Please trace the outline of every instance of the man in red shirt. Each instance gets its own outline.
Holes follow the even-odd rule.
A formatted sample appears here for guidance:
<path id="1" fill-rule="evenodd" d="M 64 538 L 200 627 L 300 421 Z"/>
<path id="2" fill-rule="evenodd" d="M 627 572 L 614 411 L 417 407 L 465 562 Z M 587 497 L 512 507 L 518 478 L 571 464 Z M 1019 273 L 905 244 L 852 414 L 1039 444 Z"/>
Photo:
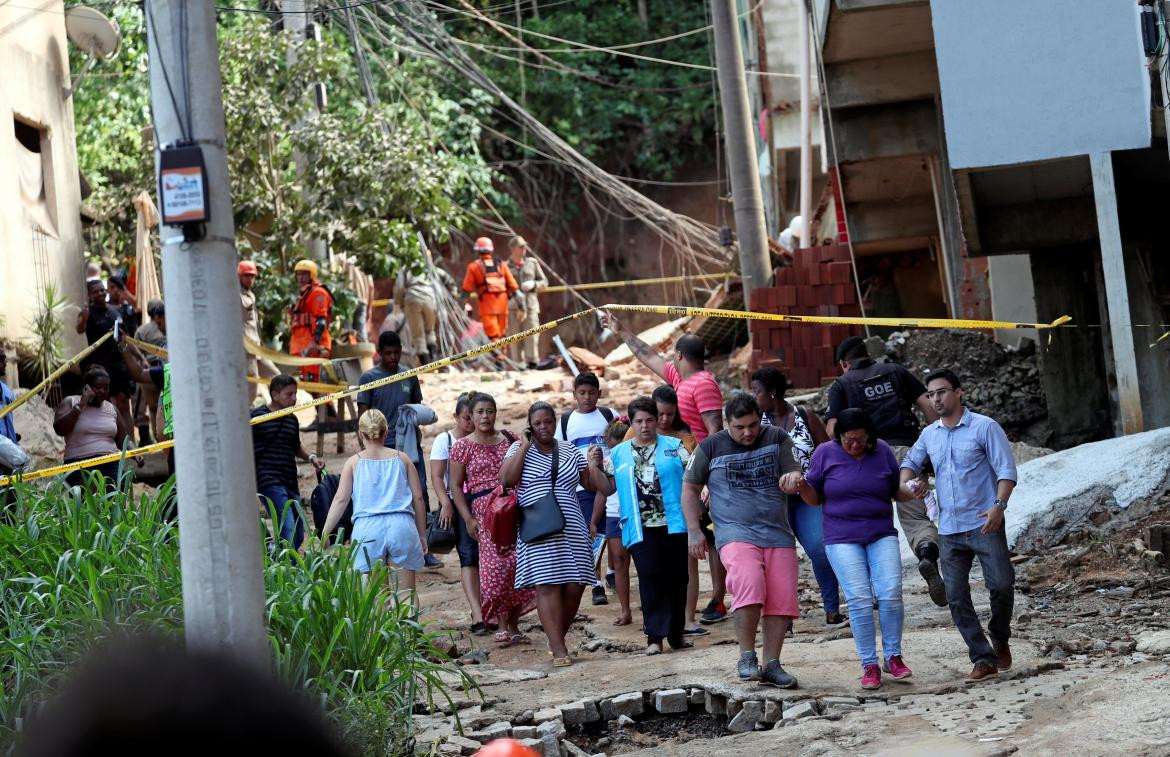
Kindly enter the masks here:
<path id="1" fill-rule="evenodd" d="M 692 334 L 685 334 L 676 341 L 673 359 L 667 359 L 629 330 L 611 313 L 602 313 L 600 321 L 603 328 L 608 328 L 628 345 L 636 358 L 675 389 L 678 399 L 678 415 L 689 427 L 697 443 L 723 429 L 723 404 L 722 393 L 713 375 L 705 369 L 705 345 L 701 338 Z M 711 547 L 707 551 L 712 583 L 712 598 L 702 614 L 701 623 L 708 624 L 720 622 L 728 616 L 725 604 L 725 569 L 714 546 L 714 533 L 709 527 L 709 517 L 704 513 L 703 530 Z M 693 617 L 698 599 L 698 582 L 697 563 L 692 559 L 691 581 L 688 586 L 688 631 L 693 631 Z"/>

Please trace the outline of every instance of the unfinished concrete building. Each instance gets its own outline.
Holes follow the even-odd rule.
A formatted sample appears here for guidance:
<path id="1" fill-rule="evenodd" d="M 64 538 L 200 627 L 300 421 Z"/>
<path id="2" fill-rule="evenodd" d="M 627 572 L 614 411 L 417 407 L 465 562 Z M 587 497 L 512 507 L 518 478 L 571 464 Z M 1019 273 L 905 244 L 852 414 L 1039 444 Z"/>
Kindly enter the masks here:
<path id="1" fill-rule="evenodd" d="M 1170 320 L 1170 260 L 1162 249 L 1170 244 L 1160 232 L 1158 206 L 1170 185 L 1165 119 L 1166 30 L 1161 9 L 1095 0 L 985 0 L 815 0 L 813 11 L 825 70 L 826 130 L 834 141 L 849 235 L 870 314 L 970 317 L 1048 321 L 1067 313 L 1076 325 L 1044 334 L 1038 344 L 1055 443 L 1061 445 L 1170 425 L 1170 338 L 1152 347 Z M 1144 50 L 1140 16 L 1155 11 L 1162 41 L 1155 50 Z M 1014 332 L 998 336 L 1015 342 L 1022 335 Z"/>
<path id="2" fill-rule="evenodd" d="M 0 279 L 5 297 L 0 298 L 0 337 L 15 340 L 30 339 L 29 322 L 38 309 L 46 285 L 55 285 L 58 293 L 76 303 L 84 302 L 80 185 L 75 145 L 72 101 L 66 90 L 71 86 L 63 2 L 39 3 L 36 8 L 0 4 L 0 70 L 4 71 L 4 84 L 0 89 L 0 213 Z M 70 355 L 85 343 L 68 327 L 64 337 Z M 75 309 L 65 315 L 71 324 Z"/>

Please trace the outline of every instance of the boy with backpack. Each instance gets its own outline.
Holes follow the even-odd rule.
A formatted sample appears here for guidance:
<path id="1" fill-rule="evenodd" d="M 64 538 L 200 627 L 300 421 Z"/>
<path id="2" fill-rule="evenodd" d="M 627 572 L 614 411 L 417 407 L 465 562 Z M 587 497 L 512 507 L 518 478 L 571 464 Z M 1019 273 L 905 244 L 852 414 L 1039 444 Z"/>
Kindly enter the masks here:
<path id="1" fill-rule="evenodd" d="M 616 415 L 611 408 L 597 406 L 600 395 L 600 381 L 594 373 L 586 371 L 578 374 L 575 379 L 573 395 L 576 406 L 575 410 L 562 414 L 556 432 L 556 438 L 570 443 L 586 454 L 590 446 L 598 446 L 608 457 L 608 448 L 605 443 L 606 428 Z M 577 492 L 579 505 L 586 523 L 592 522 L 596 493 L 578 485 Z M 608 604 L 604 585 L 600 580 L 593 586 L 592 601 L 595 606 Z M 598 561 L 605 538 L 600 535 L 593 540 L 594 562 Z"/>

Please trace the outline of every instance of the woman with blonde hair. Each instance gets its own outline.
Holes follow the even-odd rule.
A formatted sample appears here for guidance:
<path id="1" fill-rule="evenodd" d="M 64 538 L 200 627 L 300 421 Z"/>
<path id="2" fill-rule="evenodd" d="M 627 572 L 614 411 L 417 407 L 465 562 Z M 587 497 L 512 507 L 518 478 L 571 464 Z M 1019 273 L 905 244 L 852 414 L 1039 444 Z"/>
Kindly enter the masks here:
<path id="1" fill-rule="evenodd" d="M 347 460 L 342 470 L 339 485 L 324 524 L 322 538 L 327 538 L 339 521 L 352 497 L 353 540 L 355 547 L 355 569 L 367 574 L 377 560 L 401 570 L 399 588 L 415 590 L 415 571 L 422 568 L 426 551 L 426 515 L 419 478 L 414 465 L 406 454 L 383 445 L 388 429 L 386 417 L 377 409 L 369 409 L 358 420 L 358 429 L 365 442 L 365 448 Z"/>

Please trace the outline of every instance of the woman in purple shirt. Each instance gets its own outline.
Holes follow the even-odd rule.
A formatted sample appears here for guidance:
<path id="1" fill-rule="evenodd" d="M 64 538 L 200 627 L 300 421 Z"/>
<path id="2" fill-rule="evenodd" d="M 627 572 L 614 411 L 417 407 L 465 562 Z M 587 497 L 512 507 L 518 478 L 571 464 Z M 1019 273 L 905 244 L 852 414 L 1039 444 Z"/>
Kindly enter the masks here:
<path id="1" fill-rule="evenodd" d="M 781 488 L 787 493 L 798 493 L 809 505 L 823 505 L 825 551 L 844 592 L 850 614 L 856 648 L 863 668 L 862 689 L 875 689 L 881 686 L 881 669 L 878 664 L 872 598 L 877 599 L 882 638 L 883 666 L 897 681 L 911 676 L 911 671 L 901 660 L 901 638 L 903 625 L 902 570 L 897 532 L 894 526 L 891 499 L 908 500 L 914 496 L 899 484 L 898 464 L 890 447 L 878 438 L 873 422 L 864 411 L 850 408 L 839 415 L 834 432 L 835 442 L 817 446 L 806 474 L 790 473 L 781 478 Z"/>

